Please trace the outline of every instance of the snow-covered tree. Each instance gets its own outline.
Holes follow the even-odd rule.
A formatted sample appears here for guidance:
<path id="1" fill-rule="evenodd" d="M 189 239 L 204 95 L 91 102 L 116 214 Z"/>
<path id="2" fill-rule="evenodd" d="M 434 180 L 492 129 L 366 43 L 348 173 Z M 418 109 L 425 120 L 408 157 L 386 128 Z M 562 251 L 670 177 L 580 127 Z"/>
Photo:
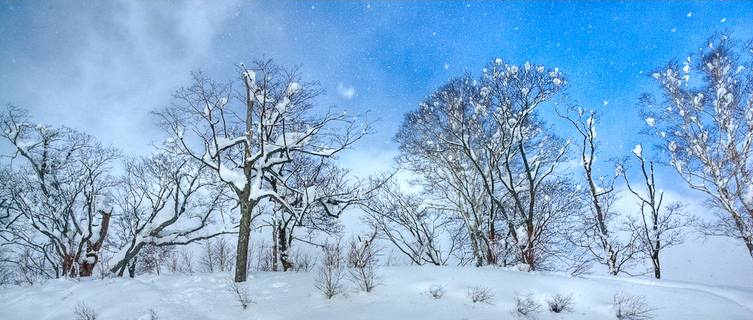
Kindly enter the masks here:
<path id="1" fill-rule="evenodd" d="M 294 241 L 322 246 L 315 242 L 322 237 L 339 233 L 342 227 L 339 222 L 338 218 L 346 209 L 359 202 L 362 196 L 360 186 L 357 182 L 348 181 L 347 171 L 336 166 L 330 159 L 305 155 L 295 155 L 291 161 L 277 167 L 275 174 L 279 179 L 271 183 L 271 187 L 285 202 L 281 204 L 273 201 L 266 208 L 260 227 L 270 227 L 272 231 L 272 270 L 277 271 L 278 261 L 283 271 L 288 271 L 295 267 L 290 255 Z M 289 205 L 291 210 L 285 209 L 284 204 Z"/>
<path id="2" fill-rule="evenodd" d="M 657 188 L 655 179 L 654 162 L 646 159 L 641 145 L 636 145 L 633 154 L 640 164 L 640 172 L 645 189 L 643 190 L 631 183 L 625 166 L 619 164 L 617 173 L 623 177 L 629 191 L 640 204 L 640 213 L 638 219 L 630 219 L 629 224 L 632 231 L 638 235 L 639 250 L 652 261 L 655 279 L 661 278 L 661 267 L 660 254 L 665 248 L 679 244 L 683 242 L 682 230 L 689 222 L 683 211 L 684 205 L 677 201 L 666 204 L 664 202 L 664 192 Z"/>
<path id="3" fill-rule="evenodd" d="M 118 250 L 112 260 L 111 272 L 120 277 L 145 246 L 165 247 L 177 245 L 183 245 L 229 233 L 219 222 L 217 215 L 224 205 L 222 195 L 208 173 L 205 165 L 185 156 L 162 153 L 147 158 L 139 159 L 131 159 L 125 162 L 125 173 L 120 183 L 116 197 L 117 219 L 114 228 L 114 243 Z"/>
<path id="4" fill-rule="evenodd" d="M 478 81 L 468 76 L 452 80 L 431 95 L 414 111 L 407 115 L 396 139 L 401 145 L 401 159 L 410 169 L 419 173 L 431 186 L 424 189 L 442 192 L 440 198 L 452 204 L 446 208 L 451 212 L 457 212 L 466 226 L 477 265 L 496 264 L 502 241 L 496 224 L 499 220 L 504 223 L 503 231 L 505 244 L 516 248 L 516 261 L 526 264 L 530 270 L 537 269 L 541 260 L 537 251 L 544 236 L 543 231 L 553 229 L 540 224 L 557 223 L 565 212 L 558 211 L 556 219 L 540 219 L 542 211 L 537 210 L 545 199 L 542 186 L 556 177 L 555 170 L 565 159 L 567 144 L 556 137 L 536 115 L 536 110 L 563 90 L 565 82 L 559 70 L 529 63 L 520 66 L 504 63 L 503 59 L 496 59 L 485 67 L 482 76 Z"/>
<path id="5" fill-rule="evenodd" d="M 583 171 L 583 179 L 587 188 L 582 192 L 583 202 L 588 204 L 576 222 L 571 240 L 578 246 L 586 250 L 593 260 L 606 266 L 610 274 L 615 275 L 628 272 L 628 268 L 633 265 L 639 252 L 637 244 L 638 234 L 630 231 L 627 235 L 620 235 L 622 220 L 621 213 L 614 208 L 616 197 L 614 185 L 614 180 L 597 174 L 596 160 L 599 155 L 597 151 L 598 147 L 596 125 L 598 120 L 596 111 L 586 111 L 581 108 L 577 108 L 566 114 L 560 116 L 571 124 L 581 142 L 578 154 Z"/>
<path id="6" fill-rule="evenodd" d="M 706 224 L 703 231 L 708 235 L 723 236 L 739 239 L 753 257 L 753 67 L 742 57 L 753 58 L 752 46 L 740 47 L 724 34 L 710 39 L 695 55 L 688 57 L 680 62 L 671 62 L 653 72 L 652 76 L 658 84 L 664 99 L 660 102 L 648 94 L 641 98 L 646 108 L 646 124 L 662 142 L 659 147 L 668 153 L 671 165 L 690 188 L 700 191 L 707 196 L 707 205 L 718 215 L 716 221 Z"/>
<path id="7" fill-rule="evenodd" d="M 216 82 L 199 73 L 194 74 L 193 84 L 176 92 L 173 105 L 157 113 L 163 128 L 171 134 L 174 145 L 181 153 L 202 162 L 231 190 L 240 209 L 240 218 L 235 271 L 235 282 L 246 281 L 249 244 L 254 208 L 264 199 L 275 201 L 284 210 L 295 211 L 294 207 L 271 186 L 276 183 L 282 188 L 287 188 L 276 173 L 279 167 L 293 160 L 295 154 L 303 154 L 315 157 L 332 157 L 358 140 L 368 132 L 366 124 L 344 113 L 314 111 L 316 97 L 321 93 L 316 84 L 301 82 L 296 71 L 281 68 L 269 61 L 260 61 L 251 66 L 239 66 L 242 89 L 235 96 L 229 84 Z M 304 190 L 289 189 L 303 194 Z"/>
<path id="8" fill-rule="evenodd" d="M 110 167 L 119 154 L 114 149 L 103 146 L 92 137 L 68 128 L 56 128 L 30 123 L 28 111 L 9 105 L 0 117 L 0 134 L 11 146 L 10 162 L 7 175 L 3 178 L 6 195 L 6 212 L 15 217 L 6 224 L 6 230 L 12 230 L 15 244 L 20 245 L 28 252 L 33 252 L 34 259 L 49 262 L 49 270 L 41 265 L 38 271 L 51 276 L 90 276 L 99 259 L 102 246 L 107 236 L 112 212 L 110 194 L 115 180 L 108 175 Z"/>

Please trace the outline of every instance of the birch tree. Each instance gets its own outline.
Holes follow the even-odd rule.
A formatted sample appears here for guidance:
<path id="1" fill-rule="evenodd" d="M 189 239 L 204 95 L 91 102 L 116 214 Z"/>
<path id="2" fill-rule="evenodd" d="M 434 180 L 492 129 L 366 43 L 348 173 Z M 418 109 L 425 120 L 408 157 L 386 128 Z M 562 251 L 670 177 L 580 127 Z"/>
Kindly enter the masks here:
<path id="1" fill-rule="evenodd" d="M 614 206 L 616 198 L 614 183 L 614 179 L 597 175 L 596 170 L 596 163 L 598 146 L 596 134 L 597 115 L 595 111 L 587 112 L 580 107 L 566 115 L 560 114 L 560 116 L 571 124 L 581 142 L 578 154 L 583 171 L 583 177 L 586 187 L 583 193 L 584 201 L 589 204 L 579 217 L 572 240 L 577 245 L 586 250 L 595 261 L 606 266 L 610 274 L 615 275 L 630 272 L 626 270 L 635 263 L 635 259 L 640 252 L 637 245 L 638 237 L 637 232 L 630 232 L 626 235 L 618 234 L 625 229 L 619 227 L 624 223 L 624 219 Z"/>
<path id="2" fill-rule="evenodd" d="M 552 69 L 526 62 L 521 66 L 506 63 L 500 58 L 488 64 L 479 80 L 468 77 L 454 79 L 431 95 L 414 111 L 407 115 L 397 137 L 402 153 L 401 158 L 433 185 L 447 184 L 447 188 L 430 188 L 444 192 L 443 198 L 452 201 L 454 211 L 458 212 L 467 228 L 477 265 L 497 263 L 496 253 L 500 245 L 498 222 L 502 221 L 506 241 L 517 251 L 517 260 L 527 265 L 529 270 L 536 270 L 538 261 L 537 250 L 545 228 L 537 224 L 540 201 L 544 200 L 541 187 L 554 178 L 557 166 L 564 162 L 568 144 L 556 137 L 537 116 L 537 109 L 562 91 L 565 85 L 564 78 L 557 68 Z M 544 223 L 553 222 L 561 219 L 543 219 Z"/>
<path id="3" fill-rule="evenodd" d="M 715 236 L 722 236 L 737 239 L 744 244 L 753 259 L 753 172 L 753 69 L 741 59 L 753 57 L 752 46 L 739 46 L 725 35 L 713 37 L 697 54 L 688 57 L 680 62 L 670 62 L 652 73 L 664 100 L 657 100 L 647 93 L 642 99 L 645 109 L 647 127 L 663 142 L 658 146 L 669 155 L 671 165 L 689 187 L 706 195 L 707 204 L 716 215 L 716 220 L 704 225 L 704 233 Z"/>
<path id="4" fill-rule="evenodd" d="M 640 175 L 644 189 L 638 189 L 637 185 L 631 184 L 624 166 L 619 164 L 618 174 L 622 176 L 628 190 L 639 203 L 640 211 L 638 218 L 629 220 L 630 229 L 638 235 L 639 248 L 645 256 L 649 258 L 652 263 L 655 278 L 661 279 L 661 264 L 660 255 L 663 249 L 682 243 L 682 230 L 689 222 L 683 211 L 684 207 L 682 203 L 678 202 L 665 203 L 664 192 L 658 189 L 655 178 L 654 161 L 646 161 L 641 145 L 634 147 L 634 156 L 640 164 Z"/>

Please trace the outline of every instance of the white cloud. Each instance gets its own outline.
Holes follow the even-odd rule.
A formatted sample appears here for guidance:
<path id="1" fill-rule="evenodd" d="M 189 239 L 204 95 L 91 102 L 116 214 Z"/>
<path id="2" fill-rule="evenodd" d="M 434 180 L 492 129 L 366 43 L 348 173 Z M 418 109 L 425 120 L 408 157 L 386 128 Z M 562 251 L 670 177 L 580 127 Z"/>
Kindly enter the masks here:
<path id="1" fill-rule="evenodd" d="M 339 83 L 337 87 L 337 91 L 340 96 L 345 99 L 349 100 L 353 98 L 356 94 L 356 89 L 352 86 L 342 84 L 344 83 Z"/>

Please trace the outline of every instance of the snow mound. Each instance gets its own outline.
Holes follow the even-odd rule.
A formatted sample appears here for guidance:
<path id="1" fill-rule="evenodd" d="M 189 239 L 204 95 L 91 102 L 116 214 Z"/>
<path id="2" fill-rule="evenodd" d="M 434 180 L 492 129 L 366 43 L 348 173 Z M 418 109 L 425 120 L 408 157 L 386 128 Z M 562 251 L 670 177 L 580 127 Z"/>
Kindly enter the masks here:
<path id="1" fill-rule="evenodd" d="M 168 275 L 98 280 L 52 280 L 41 286 L 5 288 L 0 291 L 0 319 L 72 319 L 75 306 L 82 300 L 99 314 L 98 319 L 140 319 L 154 310 L 162 320 L 181 319 L 305 319 L 309 320 L 330 319 L 513 319 L 511 312 L 515 295 L 526 294 L 545 307 L 547 299 L 556 294 L 573 295 L 572 312 L 557 314 L 549 313 L 543 306 L 536 319 L 615 319 L 612 304 L 613 296 L 619 292 L 644 296 L 654 310 L 655 319 L 750 319 L 753 312 L 753 289 L 718 287 L 680 282 L 650 280 L 641 278 L 623 278 L 601 277 L 573 278 L 557 273 L 522 272 L 498 268 L 411 266 L 407 267 L 388 267 L 380 269 L 381 283 L 372 293 L 359 292 L 347 283 L 349 289 L 343 294 L 327 301 L 314 287 L 314 273 L 254 273 L 246 285 L 253 302 L 246 311 L 241 308 L 230 288 L 231 275 L 222 273 L 185 275 Z M 470 287 L 488 287 L 494 296 L 494 304 L 473 304 L 467 294 Z M 442 286 L 446 292 L 440 300 L 430 297 L 427 290 L 434 286 Z"/>

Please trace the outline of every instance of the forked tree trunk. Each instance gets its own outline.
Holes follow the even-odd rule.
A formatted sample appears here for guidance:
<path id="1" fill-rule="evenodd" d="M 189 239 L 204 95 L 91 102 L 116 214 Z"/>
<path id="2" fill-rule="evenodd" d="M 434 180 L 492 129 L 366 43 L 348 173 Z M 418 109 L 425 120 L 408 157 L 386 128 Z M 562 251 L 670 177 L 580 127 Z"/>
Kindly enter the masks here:
<path id="1" fill-rule="evenodd" d="M 99 252 L 107 236 L 108 232 L 111 213 L 102 212 L 102 216 L 98 239 L 93 243 L 88 243 L 87 245 L 85 257 L 81 263 L 79 269 L 79 277 L 88 277 L 92 275 L 95 266 L 99 259 Z"/>

